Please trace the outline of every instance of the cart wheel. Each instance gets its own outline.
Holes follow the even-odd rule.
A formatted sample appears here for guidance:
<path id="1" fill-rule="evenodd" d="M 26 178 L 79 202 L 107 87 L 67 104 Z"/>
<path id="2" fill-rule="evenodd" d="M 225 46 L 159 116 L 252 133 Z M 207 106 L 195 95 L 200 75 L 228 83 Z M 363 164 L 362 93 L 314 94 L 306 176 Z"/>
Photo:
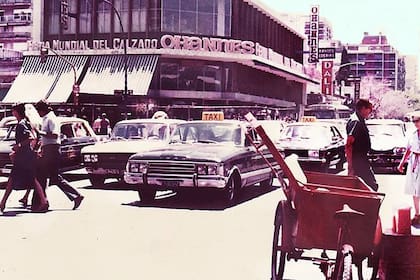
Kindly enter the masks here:
<path id="1" fill-rule="evenodd" d="M 139 197 L 142 203 L 143 202 L 151 202 L 155 199 L 156 191 L 157 190 L 148 187 L 144 188 L 145 187 L 139 187 L 138 190 Z"/>
<path id="2" fill-rule="evenodd" d="M 278 205 L 275 213 L 274 230 L 273 242 L 272 253 L 271 275 L 271 280 L 282 280 L 285 268 L 286 252 L 280 249 L 282 241 L 284 214 L 284 208 L 285 202 L 281 201 Z"/>
<path id="3" fill-rule="evenodd" d="M 338 280 L 351 280 L 352 278 L 352 256 L 353 250 L 351 245 L 345 244 L 342 248 L 341 252 L 337 252 L 336 262 L 333 276 L 334 275 L 333 279 Z"/>

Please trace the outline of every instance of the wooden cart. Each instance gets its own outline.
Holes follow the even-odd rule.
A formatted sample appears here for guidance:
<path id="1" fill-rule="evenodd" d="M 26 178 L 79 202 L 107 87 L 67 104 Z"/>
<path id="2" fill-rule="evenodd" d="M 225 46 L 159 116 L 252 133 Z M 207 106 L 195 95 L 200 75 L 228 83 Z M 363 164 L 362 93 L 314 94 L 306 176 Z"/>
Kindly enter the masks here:
<path id="1" fill-rule="evenodd" d="M 275 215 L 272 254 L 272 280 L 282 279 L 286 260 L 308 260 L 318 264 L 327 279 L 351 279 L 351 263 L 355 264 L 358 268 L 359 279 L 362 279 L 361 262 L 369 256 L 375 265 L 373 272 L 375 279 L 377 268 L 377 259 L 375 255 L 375 249 L 379 242 L 381 234 L 379 216 L 379 209 L 385 195 L 381 193 L 375 192 L 360 179 L 354 176 L 344 176 L 312 172 L 303 172 L 298 165 L 297 159 L 284 159 L 261 126 L 257 126 L 252 129 L 261 137 L 261 143 L 253 143 L 256 149 L 268 148 L 281 168 L 281 172 L 272 167 L 273 172 L 277 175 L 281 173 L 287 179 L 277 176 L 280 181 L 285 181 L 282 185 L 286 199 L 279 202 Z M 304 251 L 310 249 L 323 249 L 319 257 L 305 256 Z M 325 250 L 333 250 L 337 252 L 335 258 L 328 257 Z"/>

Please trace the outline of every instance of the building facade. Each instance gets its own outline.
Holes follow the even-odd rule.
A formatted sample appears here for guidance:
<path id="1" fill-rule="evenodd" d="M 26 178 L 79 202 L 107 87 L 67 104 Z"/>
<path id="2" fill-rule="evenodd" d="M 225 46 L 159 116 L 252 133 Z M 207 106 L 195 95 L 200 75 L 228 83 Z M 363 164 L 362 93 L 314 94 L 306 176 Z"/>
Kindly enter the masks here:
<path id="1" fill-rule="evenodd" d="M 65 103 L 123 105 L 132 110 L 143 108 L 179 105 L 223 105 L 227 106 L 258 105 L 282 108 L 300 107 L 306 103 L 305 93 L 307 84 L 318 82 L 305 73 L 303 65 L 303 36 L 285 24 L 255 1 L 241 0 L 110 0 L 111 4 L 98 0 L 55 0 L 43 2 L 42 42 L 31 42 L 20 74 L 4 101 L 10 103 L 22 98 L 29 102 L 43 97 L 54 103 Z M 31 89 L 37 93 L 25 96 L 19 95 L 34 76 L 46 81 Z M 46 62 L 42 65 L 39 54 L 42 47 L 51 50 Z M 71 94 L 72 84 L 79 84 L 80 90 L 77 100 Z M 125 93 L 125 80 L 128 89 Z"/>
<path id="2" fill-rule="evenodd" d="M 18 73 L 23 60 L 22 51 L 26 50 L 28 41 L 32 40 L 32 30 L 33 26 L 32 13 L 32 0 L 0 0 L 0 99 L 4 97 Z"/>
<path id="3" fill-rule="evenodd" d="M 355 64 L 350 66 L 350 76 L 359 77 L 372 76 L 376 79 L 381 80 L 391 88 L 395 90 L 404 90 L 405 85 L 405 70 L 404 61 L 400 56 L 397 50 L 389 44 L 386 36 L 382 34 L 376 35 L 371 35 L 365 33 L 361 43 L 356 45 L 347 45 L 346 48 L 350 62 L 358 62 Z"/>

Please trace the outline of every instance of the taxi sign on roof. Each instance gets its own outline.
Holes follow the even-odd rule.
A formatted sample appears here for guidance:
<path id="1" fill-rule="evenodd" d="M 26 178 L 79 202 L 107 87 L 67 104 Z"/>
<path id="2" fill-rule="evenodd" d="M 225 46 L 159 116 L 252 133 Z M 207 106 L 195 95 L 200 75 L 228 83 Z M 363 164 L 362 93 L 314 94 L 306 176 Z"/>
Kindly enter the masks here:
<path id="1" fill-rule="evenodd" d="M 224 113 L 222 112 L 218 112 L 212 111 L 214 112 L 202 112 L 202 120 L 211 121 L 220 121 L 224 120 Z"/>
<path id="2" fill-rule="evenodd" d="M 316 122 L 316 120 L 317 120 L 315 116 L 302 116 L 300 120 L 302 122 Z"/>

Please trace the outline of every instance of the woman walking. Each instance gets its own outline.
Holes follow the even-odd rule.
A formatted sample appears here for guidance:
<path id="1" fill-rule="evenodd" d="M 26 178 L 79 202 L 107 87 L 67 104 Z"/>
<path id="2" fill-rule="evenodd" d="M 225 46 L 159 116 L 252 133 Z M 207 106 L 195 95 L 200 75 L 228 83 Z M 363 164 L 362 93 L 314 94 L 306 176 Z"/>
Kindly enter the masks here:
<path id="1" fill-rule="evenodd" d="M 12 189 L 19 190 L 25 190 L 33 185 L 35 193 L 39 195 L 40 199 L 39 205 L 32 205 L 32 211 L 37 212 L 46 212 L 49 206 L 44 192 L 36 177 L 36 154 L 31 147 L 31 142 L 33 139 L 32 129 L 25 115 L 25 105 L 23 104 L 18 104 L 12 107 L 12 112 L 18 121 L 15 134 L 16 143 L 12 148 L 11 158 L 13 162 L 13 166 L 7 183 L 5 192 L 0 204 L 0 208 L 1 212 L 4 212 L 7 200 L 12 190 Z"/>
<path id="2" fill-rule="evenodd" d="M 420 115 L 411 117 L 413 122 L 414 122 L 416 129 L 409 137 L 408 145 L 400 163 L 397 169 L 403 174 L 405 164 L 408 160 L 405 190 L 406 194 L 412 195 L 413 199 L 415 214 L 411 222 L 413 226 L 420 225 L 420 211 L 419 207 L 420 197 Z"/>

